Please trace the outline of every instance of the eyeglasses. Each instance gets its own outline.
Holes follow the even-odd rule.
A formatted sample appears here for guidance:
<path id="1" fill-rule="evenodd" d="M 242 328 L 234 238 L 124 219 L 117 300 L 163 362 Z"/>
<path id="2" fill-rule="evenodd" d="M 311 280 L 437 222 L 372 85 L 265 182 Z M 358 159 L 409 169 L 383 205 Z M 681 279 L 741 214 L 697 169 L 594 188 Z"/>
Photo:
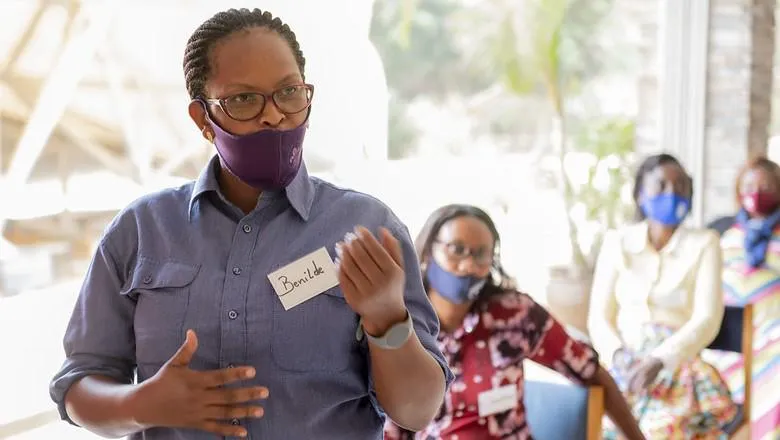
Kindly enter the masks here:
<path id="1" fill-rule="evenodd" d="M 472 249 L 459 242 L 449 242 L 435 241 L 434 243 L 442 246 L 448 257 L 456 261 L 461 261 L 470 257 L 473 259 L 474 263 L 480 266 L 490 266 L 493 262 L 493 253 L 492 249 L 480 248 L 476 249 Z"/>
<path id="2" fill-rule="evenodd" d="M 241 93 L 217 99 L 204 99 L 209 103 L 218 105 L 225 114 L 236 121 L 247 121 L 255 119 L 262 114 L 269 99 L 271 100 L 280 112 L 286 115 L 296 114 L 308 108 L 311 104 L 314 88 L 311 84 L 298 84 L 285 86 L 268 95 L 256 92 Z"/>

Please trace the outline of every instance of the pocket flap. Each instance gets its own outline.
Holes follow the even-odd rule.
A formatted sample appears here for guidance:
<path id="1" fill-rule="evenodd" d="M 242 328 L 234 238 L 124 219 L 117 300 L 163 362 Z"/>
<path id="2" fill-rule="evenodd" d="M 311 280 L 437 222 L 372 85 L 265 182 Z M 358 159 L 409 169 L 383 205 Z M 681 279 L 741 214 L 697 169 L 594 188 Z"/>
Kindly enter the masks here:
<path id="1" fill-rule="evenodd" d="M 128 288 L 120 293 L 127 294 L 137 289 L 146 290 L 153 290 L 157 289 L 186 287 L 193 282 L 199 270 L 199 265 L 194 265 L 172 260 L 168 260 L 159 262 L 141 256 L 133 272 Z"/>

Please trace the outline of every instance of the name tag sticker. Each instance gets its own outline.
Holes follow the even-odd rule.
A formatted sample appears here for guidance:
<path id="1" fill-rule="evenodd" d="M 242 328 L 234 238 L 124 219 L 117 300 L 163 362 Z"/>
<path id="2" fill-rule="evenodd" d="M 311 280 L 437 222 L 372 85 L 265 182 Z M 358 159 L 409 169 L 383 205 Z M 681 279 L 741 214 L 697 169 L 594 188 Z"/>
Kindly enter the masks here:
<path id="1" fill-rule="evenodd" d="M 337 285 L 338 281 L 335 266 L 326 248 L 323 247 L 269 274 L 268 278 L 279 298 L 284 308 L 288 310 L 317 295 Z"/>
<path id="2" fill-rule="evenodd" d="M 518 400 L 517 385 L 511 384 L 480 393 L 478 396 L 478 408 L 480 417 L 484 417 L 495 414 L 508 411 L 518 406 Z"/>

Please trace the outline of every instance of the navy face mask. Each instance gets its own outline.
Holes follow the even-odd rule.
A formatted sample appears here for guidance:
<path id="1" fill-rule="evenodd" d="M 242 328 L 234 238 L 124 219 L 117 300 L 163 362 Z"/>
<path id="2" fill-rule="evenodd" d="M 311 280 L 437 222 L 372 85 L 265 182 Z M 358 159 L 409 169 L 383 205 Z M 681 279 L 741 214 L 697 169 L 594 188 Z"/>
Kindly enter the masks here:
<path id="1" fill-rule="evenodd" d="M 476 299 L 488 279 L 469 276 L 457 276 L 445 270 L 435 262 L 434 258 L 430 258 L 427 265 L 425 276 L 430 287 L 447 300 L 455 304 L 462 304 Z"/>

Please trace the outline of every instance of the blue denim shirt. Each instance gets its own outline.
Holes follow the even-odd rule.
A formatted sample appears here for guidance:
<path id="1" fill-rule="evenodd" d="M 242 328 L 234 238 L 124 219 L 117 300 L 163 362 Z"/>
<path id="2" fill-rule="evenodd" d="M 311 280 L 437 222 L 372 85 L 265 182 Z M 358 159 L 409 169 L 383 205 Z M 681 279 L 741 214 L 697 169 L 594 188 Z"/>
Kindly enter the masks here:
<path id="1" fill-rule="evenodd" d="M 105 375 L 125 384 L 145 380 L 154 375 L 182 344 L 187 329 L 195 329 L 200 342 L 191 367 L 200 370 L 245 365 L 256 367 L 256 378 L 243 384 L 268 386 L 270 394 L 263 419 L 242 420 L 253 439 L 348 440 L 381 439 L 384 416 L 373 392 L 367 342 L 355 339 L 359 318 L 348 306 L 338 285 L 285 312 L 266 275 L 325 245 L 332 257 L 335 244 L 358 224 L 376 232 L 380 226 L 387 227 L 402 244 L 406 268 L 405 300 L 420 341 L 441 364 L 448 384 L 452 376 L 436 344 L 439 323 L 423 289 L 418 263 L 407 229 L 386 205 L 365 194 L 340 188 L 308 175 L 304 166 L 286 190 L 262 195 L 256 208 L 247 216 L 223 197 L 216 180 L 220 162 L 214 158 L 195 182 L 142 197 L 123 210 L 108 226 L 89 269 L 64 338 L 66 361 L 51 383 L 50 391 L 65 421 L 64 395 L 75 380 L 88 375 Z M 159 428 L 136 434 L 133 439 L 211 439 L 215 436 L 196 431 Z"/>

